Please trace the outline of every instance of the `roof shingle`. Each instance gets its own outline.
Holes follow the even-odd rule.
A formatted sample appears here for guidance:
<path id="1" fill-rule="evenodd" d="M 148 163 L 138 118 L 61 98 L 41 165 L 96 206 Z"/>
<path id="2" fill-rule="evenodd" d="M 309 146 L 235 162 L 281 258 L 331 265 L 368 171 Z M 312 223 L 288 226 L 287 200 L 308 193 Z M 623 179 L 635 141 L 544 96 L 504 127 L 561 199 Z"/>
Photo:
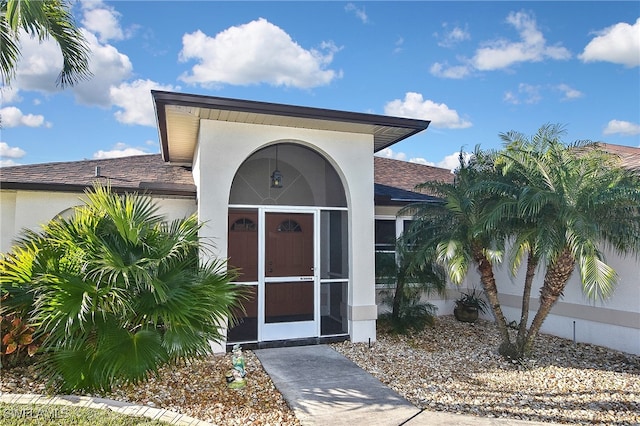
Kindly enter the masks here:
<path id="1" fill-rule="evenodd" d="M 190 168 L 171 165 L 162 161 L 160 154 L 125 157 L 99 160 L 90 160 L 36 164 L 0 168 L 0 188 L 5 189 L 41 189 L 63 191 L 81 191 L 98 181 L 103 183 L 108 180 L 114 190 L 125 190 L 148 191 L 161 195 L 195 195 L 196 189 Z"/>
<path id="2" fill-rule="evenodd" d="M 402 189 L 406 191 L 416 192 L 415 186 L 429 181 L 442 182 L 452 182 L 454 177 L 450 170 L 426 165 L 381 157 L 374 156 L 374 179 L 375 183 Z"/>
<path id="3" fill-rule="evenodd" d="M 195 196 L 196 190 L 191 171 L 188 167 L 172 165 L 163 161 L 160 154 L 97 160 L 89 160 L 26 165 L 0 168 L 0 188 L 5 189 L 23 189 L 79 192 L 92 185 L 97 181 L 104 182 L 108 181 L 113 189 L 119 191 L 132 191 L 149 192 L 160 195 L 172 195 Z M 394 204 L 435 199 L 425 194 L 418 194 L 414 189 L 416 185 L 432 180 L 441 181 L 451 181 L 453 177 L 449 170 L 408 162 L 378 157 L 374 157 L 375 191 L 376 201 L 385 204 Z"/>

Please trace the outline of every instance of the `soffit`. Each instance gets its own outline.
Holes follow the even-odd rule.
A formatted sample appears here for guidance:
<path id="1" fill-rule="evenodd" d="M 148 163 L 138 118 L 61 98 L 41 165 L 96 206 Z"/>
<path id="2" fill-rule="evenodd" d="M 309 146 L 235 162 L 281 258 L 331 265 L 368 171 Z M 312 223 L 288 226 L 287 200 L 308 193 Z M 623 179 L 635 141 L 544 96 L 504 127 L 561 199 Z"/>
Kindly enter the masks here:
<path id="1" fill-rule="evenodd" d="M 205 119 L 241 123 L 356 133 L 374 135 L 374 153 L 427 128 L 430 121 L 313 108 L 233 99 L 181 94 L 177 93 L 152 91 L 156 108 L 163 160 L 179 163 L 191 163 L 198 137 L 200 119 Z"/>

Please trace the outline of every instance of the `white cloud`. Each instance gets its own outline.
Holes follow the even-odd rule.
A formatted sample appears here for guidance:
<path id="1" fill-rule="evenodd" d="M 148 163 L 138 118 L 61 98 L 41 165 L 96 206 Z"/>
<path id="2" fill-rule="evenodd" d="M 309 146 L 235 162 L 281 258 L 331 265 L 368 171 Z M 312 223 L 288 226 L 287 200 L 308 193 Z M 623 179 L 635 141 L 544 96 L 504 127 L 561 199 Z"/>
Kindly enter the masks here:
<path id="1" fill-rule="evenodd" d="M 18 163 L 12 160 L 13 159 L 6 160 L 0 159 L 0 168 L 5 167 L 9 167 L 13 166 L 20 165 L 20 163 Z"/>
<path id="2" fill-rule="evenodd" d="M 562 100 L 571 100 L 583 97 L 584 95 L 583 93 L 578 90 L 573 88 L 568 85 L 564 84 L 556 85 L 556 89 L 562 92 L 563 92 L 564 96 Z"/>
<path id="3" fill-rule="evenodd" d="M 430 71 L 433 76 L 439 77 L 455 79 L 460 79 L 465 77 L 469 75 L 473 71 L 473 67 L 469 64 L 465 64 L 461 65 L 451 66 L 447 63 L 440 63 L 436 62 L 430 67 Z"/>
<path id="4" fill-rule="evenodd" d="M 420 157 L 409 158 L 409 162 L 414 163 L 435 167 L 436 165 L 435 163 L 427 160 L 427 159 Z"/>
<path id="5" fill-rule="evenodd" d="M 446 156 L 440 161 L 435 164 L 436 167 L 444 168 L 453 171 L 459 167 L 461 162 L 459 160 L 460 156 L 460 152 L 456 152 Z M 471 153 L 464 152 L 462 153 L 465 163 L 468 162 L 472 155 Z"/>
<path id="6" fill-rule="evenodd" d="M 542 98 L 540 93 L 541 87 L 528 84 L 524 83 L 520 83 L 517 92 L 515 93 L 511 91 L 506 92 L 503 98 L 504 101 L 515 105 L 522 104 L 535 104 L 539 102 Z"/>
<path id="7" fill-rule="evenodd" d="M 72 88 L 78 102 L 88 105 L 98 105 L 104 107 L 110 107 L 110 89 L 113 85 L 117 85 L 128 78 L 132 74 L 133 66 L 128 56 L 121 53 L 114 46 L 107 44 L 101 44 L 94 34 L 85 32 L 85 36 L 88 40 L 91 51 L 90 68 L 93 74 L 90 80 L 81 82 Z"/>
<path id="8" fill-rule="evenodd" d="M 121 40 L 125 38 L 125 34 L 119 23 L 120 14 L 112 8 L 107 6 L 100 1 L 85 1 L 81 3 L 83 11 L 82 25 L 89 31 L 95 34 L 99 35 L 100 42 L 105 43 L 111 40 Z"/>
<path id="9" fill-rule="evenodd" d="M 369 22 L 369 20 L 364 7 L 360 8 L 359 9 L 356 5 L 352 3 L 348 3 L 345 7 L 345 11 L 349 12 L 353 12 L 357 18 L 361 20 L 365 24 Z"/>
<path id="10" fill-rule="evenodd" d="M 89 80 L 81 81 L 69 89 L 75 96 L 77 101 L 86 105 L 97 105 L 105 107 L 109 107 L 109 87 L 120 82 L 129 77 L 133 68 L 129 58 L 110 45 L 100 43 L 95 35 L 85 30 L 82 30 L 91 52 L 89 63 L 89 68 L 93 75 Z M 57 44 L 51 39 L 46 39 L 41 43 L 25 34 L 21 38 L 22 56 L 17 68 L 15 84 L 15 89 L 38 91 L 48 93 L 60 92 L 60 88 L 55 85 L 55 81 L 62 67 L 62 55 Z"/>
<path id="11" fill-rule="evenodd" d="M 413 118 L 431 121 L 431 126 L 441 128 L 467 128 L 472 126 L 472 123 L 459 117 L 457 111 L 449 108 L 446 104 L 439 104 L 429 100 L 424 100 L 422 94 L 413 92 L 406 92 L 404 100 L 397 99 L 389 102 L 385 105 L 385 114 L 395 116 Z"/>
<path id="12" fill-rule="evenodd" d="M 0 105 L 6 105 L 12 103 L 17 102 L 21 100 L 18 89 L 14 87 L 10 86 L 2 86 L 0 89 Z"/>
<path id="13" fill-rule="evenodd" d="M 395 152 L 390 148 L 385 148 L 375 154 L 376 156 L 405 161 L 435 167 L 447 169 L 453 171 L 460 166 L 459 160 L 460 152 L 456 152 L 446 156 L 441 160 L 437 162 L 433 162 L 421 157 L 414 157 L 407 160 L 407 155 L 402 152 Z M 463 157 L 465 162 L 468 162 L 472 155 L 471 153 L 463 152 Z"/>
<path id="14" fill-rule="evenodd" d="M 116 158 L 132 156 L 150 154 L 141 149 L 129 147 L 125 144 L 121 143 L 117 143 L 112 150 L 104 151 L 100 150 L 93 154 L 93 159 L 101 159 Z"/>
<path id="15" fill-rule="evenodd" d="M 50 93 L 60 91 L 59 87 L 56 87 L 56 80 L 62 68 L 63 64 L 62 55 L 56 42 L 50 38 L 39 42 L 37 38 L 31 37 L 21 29 L 20 34 L 21 57 L 16 67 L 16 77 L 12 84 L 16 90 L 32 90 Z"/>
<path id="16" fill-rule="evenodd" d="M 619 134 L 625 136 L 634 136 L 640 134 L 640 125 L 626 121 L 616 120 L 610 120 L 607 125 L 603 132 L 604 135 L 608 135 Z"/>
<path id="17" fill-rule="evenodd" d="M 538 28 L 534 17 L 524 12 L 511 13 L 507 16 L 507 22 L 517 30 L 520 36 L 520 41 L 512 41 L 501 39 L 488 42 L 482 47 L 477 50 L 473 60 L 474 67 L 479 70 L 493 70 L 505 68 L 520 62 L 538 62 L 547 58 L 559 60 L 571 58 L 571 53 L 566 49 L 559 46 L 548 46 L 544 37 Z"/>
<path id="18" fill-rule="evenodd" d="M 605 61 L 632 67 L 640 66 L 640 19 L 639 17 L 633 25 L 626 23 L 619 23 L 597 32 L 597 36 L 590 41 L 584 49 L 583 53 L 578 56 L 583 62 Z"/>
<path id="19" fill-rule="evenodd" d="M 127 37 L 118 24 L 119 13 L 99 1 L 81 2 L 83 17 L 81 30 L 87 42 L 87 47 L 91 53 L 89 57 L 89 69 L 94 75 L 87 80 L 79 82 L 68 90 L 73 93 L 79 103 L 89 105 L 109 106 L 109 89 L 111 85 L 118 84 L 130 76 L 133 67 L 128 57 L 106 42 L 111 39 L 118 40 Z M 62 67 L 62 56 L 58 44 L 51 38 L 40 41 L 21 31 L 20 35 L 21 49 L 21 58 L 16 69 L 15 90 L 28 90 L 49 93 L 59 92 L 60 88 L 54 84 Z"/>
<path id="20" fill-rule="evenodd" d="M 13 159 L 22 158 L 26 153 L 24 150 L 18 147 L 10 147 L 6 142 L 0 142 L 0 157 Z"/>
<path id="21" fill-rule="evenodd" d="M 402 51 L 403 50 L 404 38 L 402 37 L 398 37 L 398 38 L 394 44 L 395 46 L 393 52 L 394 53 L 398 53 Z"/>
<path id="22" fill-rule="evenodd" d="M 446 32 L 442 35 L 436 33 L 435 35 L 439 38 L 438 45 L 442 47 L 450 48 L 466 40 L 470 40 L 470 34 L 467 28 L 463 28 L 456 26 L 451 29 L 449 29 L 448 23 L 444 23 L 443 26 Z"/>
<path id="23" fill-rule="evenodd" d="M 44 123 L 44 116 L 31 114 L 23 114 L 21 110 L 13 106 L 0 108 L 0 116 L 2 127 L 7 128 L 23 126 L 32 127 L 41 127 Z"/>
<path id="24" fill-rule="evenodd" d="M 490 71 L 504 69 L 516 64 L 524 62 L 539 62 L 546 59 L 563 60 L 571 58 L 571 53 L 565 48 L 559 45 L 548 45 L 542 33 L 538 28 L 534 16 L 524 12 L 512 12 L 506 17 L 506 22 L 515 28 L 519 35 L 520 39 L 516 41 L 505 39 L 490 40 L 482 43 L 471 60 L 464 58 L 460 59 L 463 64 L 451 67 L 446 63 L 435 63 L 431 68 L 431 73 L 436 76 L 448 78 L 461 78 L 468 75 L 474 70 L 483 71 Z"/>
<path id="25" fill-rule="evenodd" d="M 209 37 L 200 30 L 183 36 L 183 47 L 178 58 L 183 62 L 194 60 L 198 63 L 192 67 L 191 72 L 182 74 L 179 78 L 188 83 L 206 86 L 215 86 L 221 84 L 246 85 L 264 83 L 279 86 L 309 88 L 328 84 L 335 79 L 340 77 L 342 73 L 326 68 L 332 62 L 334 53 L 339 50 L 332 42 L 326 42 L 321 45 L 320 50 L 313 49 L 307 50 L 298 45 L 284 30 L 261 18 L 246 24 L 231 27 L 219 33 L 214 37 Z"/>
<path id="26" fill-rule="evenodd" d="M 117 86 L 111 87 L 109 92 L 111 104 L 121 109 L 114 113 L 115 118 L 121 123 L 151 126 L 156 126 L 155 114 L 151 94 L 151 90 L 158 90 L 171 91 L 176 89 L 173 86 L 160 84 L 150 80 L 137 80 L 131 83 L 123 83 Z"/>
<path id="27" fill-rule="evenodd" d="M 377 155 L 375 156 L 381 157 L 399 160 L 406 160 L 406 154 L 401 152 L 396 153 L 390 148 L 386 148 L 382 150 L 381 150 L 374 154 Z"/>

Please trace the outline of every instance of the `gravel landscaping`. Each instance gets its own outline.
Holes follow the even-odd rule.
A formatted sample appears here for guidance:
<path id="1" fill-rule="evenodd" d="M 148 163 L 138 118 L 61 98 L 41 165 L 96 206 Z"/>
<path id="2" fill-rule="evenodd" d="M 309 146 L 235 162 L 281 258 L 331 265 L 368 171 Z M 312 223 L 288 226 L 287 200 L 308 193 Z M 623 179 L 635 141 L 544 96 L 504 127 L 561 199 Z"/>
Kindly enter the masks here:
<path id="1" fill-rule="evenodd" d="M 474 324 L 458 322 L 451 316 L 438 317 L 436 326 L 411 336 L 384 336 L 373 345 L 345 343 L 334 345 L 335 349 L 352 360 L 420 408 L 487 417 L 503 417 L 515 419 L 574 424 L 640 425 L 640 357 L 591 345 L 581 344 L 547 335 L 539 335 L 532 359 L 522 363 L 508 362 L 497 354 L 499 339 L 496 327 L 491 323 L 480 320 Z"/>
<path id="2" fill-rule="evenodd" d="M 482 320 L 475 324 L 461 323 L 449 316 L 439 317 L 435 327 L 409 336 L 391 336 L 380 333 L 377 342 L 371 345 L 346 342 L 331 345 L 419 407 L 427 410 L 572 424 L 640 425 L 640 357 L 591 345 L 580 344 L 541 334 L 532 360 L 521 363 L 507 362 L 497 355 L 498 336 L 493 324 Z M 98 396 L 172 410 L 220 425 L 300 425 L 298 421 L 251 351 L 245 351 L 248 383 L 245 389 L 231 390 L 226 386 L 225 373 L 232 366 L 230 353 L 174 367 L 163 368 L 159 378 L 137 386 L 127 386 L 111 393 Z M 16 393 L 47 393 L 44 384 L 37 378 L 33 367 L 3 370 L 0 391 Z"/>

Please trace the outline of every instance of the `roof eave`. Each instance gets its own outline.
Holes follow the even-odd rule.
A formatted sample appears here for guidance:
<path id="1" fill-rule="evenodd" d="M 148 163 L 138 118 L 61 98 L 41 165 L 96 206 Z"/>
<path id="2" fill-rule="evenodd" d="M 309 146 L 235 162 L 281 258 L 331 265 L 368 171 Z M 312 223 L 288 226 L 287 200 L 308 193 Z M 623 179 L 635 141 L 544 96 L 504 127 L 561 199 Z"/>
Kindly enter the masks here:
<path id="1" fill-rule="evenodd" d="M 195 198 L 196 194 L 196 189 L 195 185 L 174 184 L 170 186 L 166 184 L 158 185 L 151 182 L 147 183 L 141 182 L 138 187 L 131 187 L 114 185 L 110 185 L 111 190 L 117 193 L 133 193 L 133 192 L 163 196 L 171 196 L 190 197 Z M 49 191 L 56 192 L 83 193 L 92 187 L 90 185 L 36 182 L 20 182 L 4 181 L 1 185 L 0 189 L 5 190 Z"/>
<path id="2" fill-rule="evenodd" d="M 370 114 L 292 105 L 200 95 L 152 90 L 151 93 L 154 100 L 162 157 L 166 163 L 171 160 L 167 130 L 167 120 L 165 106 L 172 105 L 186 107 L 218 109 L 237 112 L 261 114 L 320 120 L 372 125 L 384 127 L 408 129 L 408 131 L 386 143 L 374 147 L 375 153 L 428 128 L 430 121 L 417 119 Z"/>

